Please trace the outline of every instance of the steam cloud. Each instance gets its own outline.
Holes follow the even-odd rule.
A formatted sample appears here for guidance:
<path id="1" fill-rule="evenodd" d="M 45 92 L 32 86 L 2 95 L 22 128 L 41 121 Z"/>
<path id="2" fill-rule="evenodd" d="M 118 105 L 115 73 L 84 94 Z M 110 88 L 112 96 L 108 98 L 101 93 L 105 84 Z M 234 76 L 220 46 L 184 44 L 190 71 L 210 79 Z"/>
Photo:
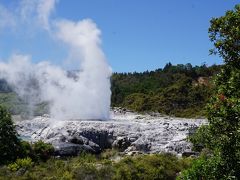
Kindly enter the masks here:
<path id="1" fill-rule="evenodd" d="M 76 22 L 65 20 L 49 21 L 50 12 L 54 9 L 54 0 L 49 1 L 45 0 L 41 0 L 42 4 L 34 5 L 36 12 L 38 12 L 37 16 L 44 29 L 48 31 L 50 35 L 54 34 L 54 38 L 68 46 L 70 55 L 72 59 L 77 60 L 79 65 L 78 70 L 71 75 L 59 66 L 53 65 L 49 62 L 45 61 L 36 64 L 32 63 L 31 57 L 27 55 L 22 55 L 16 54 L 11 56 L 7 62 L 0 62 L 0 78 L 6 79 L 9 84 L 13 87 L 14 91 L 28 103 L 30 108 L 41 102 L 48 102 L 49 104 L 51 116 L 56 119 L 109 119 L 110 99 L 111 94 L 110 87 L 110 83 L 111 69 L 107 63 L 105 56 L 101 48 L 100 31 L 92 20 L 86 19 Z M 22 0 L 27 5 L 22 8 L 21 14 L 28 14 L 27 9 L 32 9 L 28 7 L 28 0 Z"/>

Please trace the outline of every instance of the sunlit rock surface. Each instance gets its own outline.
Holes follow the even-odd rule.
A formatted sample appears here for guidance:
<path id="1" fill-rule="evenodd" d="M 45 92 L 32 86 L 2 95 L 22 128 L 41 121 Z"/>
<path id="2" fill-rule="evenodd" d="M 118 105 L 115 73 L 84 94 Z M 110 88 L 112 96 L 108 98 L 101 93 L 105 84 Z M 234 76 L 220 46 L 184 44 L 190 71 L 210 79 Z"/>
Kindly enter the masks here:
<path id="1" fill-rule="evenodd" d="M 63 156 L 76 155 L 82 151 L 86 151 L 94 153 L 98 153 L 107 148 L 116 148 L 127 154 L 136 153 L 153 153 L 168 152 L 180 155 L 185 152 L 191 151 L 191 144 L 185 140 L 189 133 L 193 133 L 200 125 L 208 123 L 203 119 L 188 119 L 163 117 L 158 114 L 148 115 L 141 115 L 134 113 L 115 109 L 111 114 L 111 118 L 109 121 L 87 120 L 72 120 L 60 121 L 54 120 L 47 116 L 37 117 L 31 120 L 16 121 L 18 133 L 26 140 L 31 141 L 43 140 L 54 145 L 57 155 Z"/>

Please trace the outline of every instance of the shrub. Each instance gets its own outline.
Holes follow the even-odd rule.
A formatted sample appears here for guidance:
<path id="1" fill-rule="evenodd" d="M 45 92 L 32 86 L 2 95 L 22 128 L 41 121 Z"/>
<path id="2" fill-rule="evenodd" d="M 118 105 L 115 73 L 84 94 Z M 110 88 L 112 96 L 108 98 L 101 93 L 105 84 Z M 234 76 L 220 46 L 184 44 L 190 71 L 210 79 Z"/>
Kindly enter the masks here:
<path id="1" fill-rule="evenodd" d="M 173 155 L 168 154 L 148 155 L 140 155 L 132 157 L 126 157 L 118 161 L 111 161 L 104 158 L 88 154 L 82 154 L 78 157 L 59 159 L 50 159 L 45 162 L 40 162 L 33 164 L 35 165 L 30 167 L 31 163 L 26 163 L 25 160 L 18 160 L 14 163 L 10 165 L 7 170 L 3 167 L 0 167 L 0 179 L 49 179 L 54 180 L 63 179 L 67 180 L 76 179 L 92 179 L 96 180 L 125 179 L 167 179 L 171 180 L 176 178 L 177 174 L 182 170 L 190 166 L 192 160 L 188 158 L 184 159 L 180 159 Z M 20 178 L 19 173 L 22 173 Z M 16 170 L 16 173 L 12 172 Z M 25 167 L 27 168 L 20 168 Z M 13 171 L 8 170 L 10 169 Z"/>
<path id="2" fill-rule="evenodd" d="M 18 136 L 17 131 L 16 133 L 15 127 L 11 118 L 11 116 L 4 107 L 0 107 L 0 165 L 8 163 L 16 160 L 19 154 L 21 148 L 20 141 L 17 136 Z"/>
<path id="3" fill-rule="evenodd" d="M 33 157 L 34 152 L 33 151 L 32 147 L 30 143 L 26 141 L 21 141 L 21 150 L 20 155 L 22 158 L 27 157 Z"/>
<path id="4" fill-rule="evenodd" d="M 30 168 L 31 166 L 32 168 L 33 163 L 31 158 L 28 157 L 28 158 L 21 159 L 17 159 L 16 162 L 9 164 L 8 167 L 11 171 L 17 171 L 22 168 L 26 170 Z"/>
<path id="5" fill-rule="evenodd" d="M 96 166 L 95 168 L 94 164 L 86 163 L 82 163 L 75 167 L 75 169 L 73 171 L 73 175 L 74 179 L 98 179 L 98 176 Z"/>
<path id="6" fill-rule="evenodd" d="M 192 179 L 190 180 L 209 179 L 217 179 L 221 180 L 230 179 L 236 179 L 230 174 L 226 175 L 222 172 L 221 174 L 220 170 L 222 165 L 220 156 L 213 156 L 209 158 L 210 157 L 205 156 L 201 156 L 201 157 L 193 161 L 193 162 L 190 168 L 182 172 L 180 176 L 177 178 L 180 180 L 187 180 Z"/>
<path id="7" fill-rule="evenodd" d="M 65 171 L 63 174 L 62 178 L 60 179 L 63 180 L 72 180 L 73 179 L 73 175 L 68 171 Z"/>
<path id="8" fill-rule="evenodd" d="M 104 159 L 108 159 L 106 160 L 110 159 L 120 156 L 118 151 L 115 149 L 108 149 L 106 150 L 101 153 L 101 154 L 100 158 Z"/>
<path id="9" fill-rule="evenodd" d="M 209 126 L 207 125 L 202 125 L 202 126 L 197 129 L 197 130 L 193 135 L 189 136 L 189 140 L 192 144 L 193 142 L 193 150 L 196 151 L 201 152 L 203 148 L 208 148 L 212 149 L 211 145 L 212 143 L 211 144 L 212 139 L 211 138 L 211 134 L 209 132 Z"/>
<path id="10" fill-rule="evenodd" d="M 188 167 L 187 163 L 183 163 L 181 159 L 179 159 L 175 156 L 170 154 L 157 154 L 155 155 L 145 155 L 134 157 L 127 157 L 123 158 L 120 162 L 116 163 L 114 166 L 115 173 L 113 179 L 166 179 L 170 180 L 176 178 L 178 172 L 179 172 L 184 168 Z"/>
<path id="11" fill-rule="evenodd" d="M 44 143 L 44 142 L 40 140 L 40 141 L 37 142 L 33 144 L 34 157 L 36 161 L 37 159 L 37 161 L 40 160 L 45 161 L 50 158 L 53 154 L 54 153 L 54 149 L 52 145 L 47 143 Z"/>

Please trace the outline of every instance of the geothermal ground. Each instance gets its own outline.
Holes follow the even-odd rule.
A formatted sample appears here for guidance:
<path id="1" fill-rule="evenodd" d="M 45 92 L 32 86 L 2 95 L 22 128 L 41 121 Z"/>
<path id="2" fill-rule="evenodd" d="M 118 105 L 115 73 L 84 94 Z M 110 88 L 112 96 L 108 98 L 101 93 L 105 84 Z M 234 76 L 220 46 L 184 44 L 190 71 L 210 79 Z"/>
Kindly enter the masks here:
<path id="1" fill-rule="evenodd" d="M 54 120 L 47 116 L 37 117 L 31 120 L 16 121 L 18 132 L 23 139 L 30 141 L 42 140 L 51 144 L 55 147 L 56 155 L 63 156 L 70 156 L 79 154 L 82 151 L 86 151 L 94 153 L 99 153 L 103 150 L 109 148 L 116 148 L 126 154 L 143 153 L 153 153 L 168 152 L 180 155 L 184 153 L 191 153 L 191 143 L 186 141 L 187 135 L 193 133 L 200 125 L 208 123 L 205 119 L 194 119 L 174 118 L 162 116 L 158 114 L 148 115 L 142 115 L 127 111 L 122 111 L 122 109 L 114 109 L 111 113 L 111 119 L 107 121 L 89 120 L 72 120 L 60 121 Z"/>

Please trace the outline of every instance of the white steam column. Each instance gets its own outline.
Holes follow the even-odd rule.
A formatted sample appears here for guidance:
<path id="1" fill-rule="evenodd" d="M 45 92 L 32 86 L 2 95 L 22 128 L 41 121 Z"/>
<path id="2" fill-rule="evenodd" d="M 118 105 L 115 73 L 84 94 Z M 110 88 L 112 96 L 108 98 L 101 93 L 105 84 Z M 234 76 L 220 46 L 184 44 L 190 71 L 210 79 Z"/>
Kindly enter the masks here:
<path id="1" fill-rule="evenodd" d="M 60 67 L 52 65 L 48 62 L 41 62 L 37 64 L 32 64 L 30 56 L 20 55 L 14 55 L 6 62 L 0 62 L 0 78 L 6 79 L 8 83 L 12 85 L 17 94 L 21 97 L 27 99 L 31 106 L 44 101 L 50 102 L 50 113 L 53 118 L 57 120 L 80 119 L 100 119 L 105 120 L 109 118 L 111 92 L 110 87 L 110 83 L 111 69 L 107 62 L 104 54 L 100 46 L 101 44 L 100 36 L 101 32 L 93 21 L 89 19 L 86 19 L 78 22 L 74 22 L 67 20 L 54 21 L 54 28 L 50 31 L 59 40 L 68 46 L 69 50 L 69 54 L 72 59 L 77 60 L 79 66 L 74 69 L 80 69 L 76 73 L 74 78 L 70 78 L 67 72 Z M 32 86 L 32 82 L 34 82 L 35 86 Z"/>

